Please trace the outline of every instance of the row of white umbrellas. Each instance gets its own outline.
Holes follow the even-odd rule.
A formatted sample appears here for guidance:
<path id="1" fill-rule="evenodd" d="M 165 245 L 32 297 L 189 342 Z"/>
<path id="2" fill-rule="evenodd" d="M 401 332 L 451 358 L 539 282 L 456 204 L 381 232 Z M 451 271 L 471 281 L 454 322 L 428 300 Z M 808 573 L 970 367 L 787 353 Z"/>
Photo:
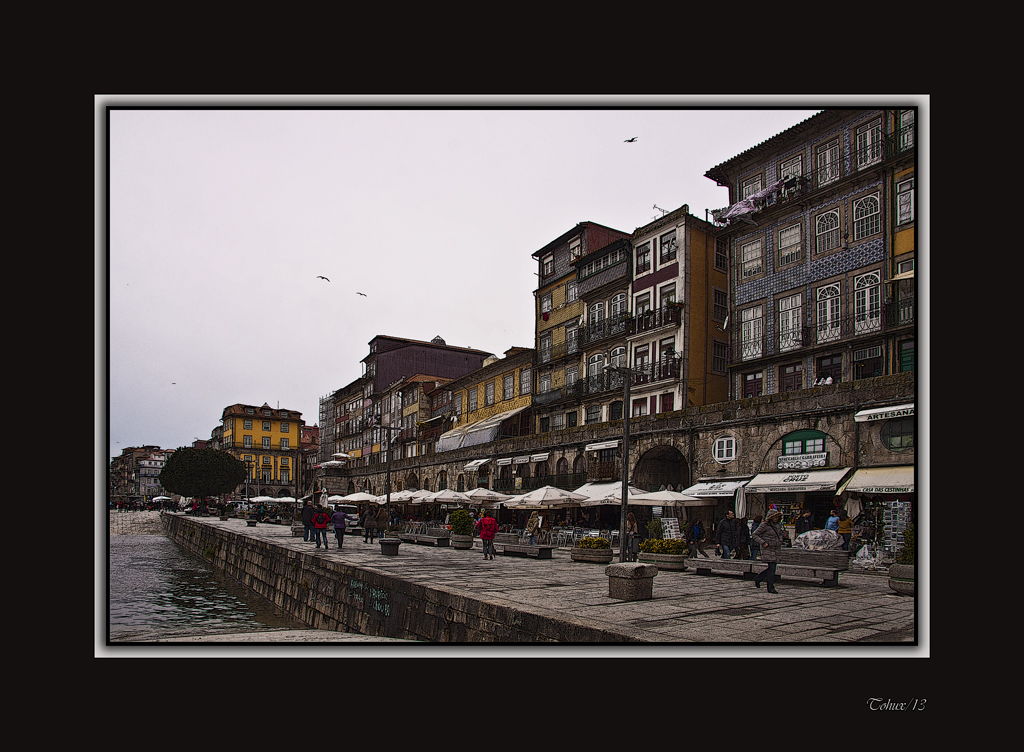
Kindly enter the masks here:
<path id="1" fill-rule="evenodd" d="M 392 502 L 419 504 L 424 503 L 457 503 L 490 505 L 502 503 L 508 508 L 548 508 L 568 506 L 588 506 L 621 504 L 621 482 L 617 489 L 605 487 L 596 495 L 578 492 L 586 488 L 571 491 L 547 485 L 523 494 L 513 495 L 502 494 L 485 488 L 478 488 L 465 493 L 447 489 L 435 492 L 402 490 L 389 495 Z M 627 505 L 674 506 L 697 498 L 678 492 L 665 490 L 653 492 L 647 492 L 632 486 L 627 486 Z M 347 503 L 370 502 L 384 504 L 387 500 L 387 495 L 377 496 L 363 492 L 357 492 L 344 496 L 334 496 L 327 498 L 330 503 Z"/>

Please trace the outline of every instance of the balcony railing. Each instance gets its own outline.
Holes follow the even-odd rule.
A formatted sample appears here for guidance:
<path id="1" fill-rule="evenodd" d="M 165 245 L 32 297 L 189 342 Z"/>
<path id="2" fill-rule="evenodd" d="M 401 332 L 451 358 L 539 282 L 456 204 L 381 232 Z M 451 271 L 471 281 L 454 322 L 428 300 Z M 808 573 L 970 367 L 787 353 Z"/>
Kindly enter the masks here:
<path id="1" fill-rule="evenodd" d="M 624 378 L 621 374 L 614 372 L 602 372 L 597 374 L 580 379 L 572 385 L 566 388 L 566 396 L 572 396 L 578 399 L 610 391 L 622 391 L 624 387 Z M 634 365 L 632 369 L 641 372 L 632 377 L 631 385 L 635 386 L 653 383 L 670 379 L 678 379 L 680 374 L 679 357 L 667 357 L 651 363 Z"/>
<path id="2" fill-rule="evenodd" d="M 712 211 L 715 225 L 723 226 L 733 221 L 744 220 L 752 214 L 777 205 L 782 205 L 796 199 L 805 199 L 811 194 L 842 179 L 884 163 L 898 156 L 911 154 L 915 148 L 916 136 L 915 126 L 911 125 L 894 134 L 881 134 L 870 143 L 850 152 L 845 152 L 830 163 L 804 172 L 800 175 L 787 177 L 743 200 L 724 209 Z M 842 158 L 848 154 L 848 163 Z M 727 212 L 729 217 L 720 219 Z M 740 211 L 731 211 L 735 207 Z"/>
<path id="3" fill-rule="evenodd" d="M 906 298 L 899 301 L 887 303 L 877 309 L 863 313 L 820 321 L 815 324 L 795 327 L 777 331 L 772 339 L 762 337 L 755 340 L 734 343 L 732 350 L 733 362 L 750 361 L 807 347 L 830 344 L 863 336 L 882 333 L 905 326 L 913 326 L 915 317 L 914 298 Z"/>
<path id="4" fill-rule="evenodd" d="M 634 317 L 629 326 L 629 334 L 632 335 L 654 330 L 664 326 L 678 325 L 681 319 L 681 308 L 677 306 L 668 306 L 649 310 Z"/>

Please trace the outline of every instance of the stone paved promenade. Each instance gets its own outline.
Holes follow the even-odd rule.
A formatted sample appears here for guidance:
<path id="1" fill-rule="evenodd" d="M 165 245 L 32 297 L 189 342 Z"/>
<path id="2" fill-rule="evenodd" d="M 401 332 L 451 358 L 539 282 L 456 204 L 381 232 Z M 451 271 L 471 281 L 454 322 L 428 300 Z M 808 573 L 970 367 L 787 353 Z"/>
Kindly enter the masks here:
<path id="1" fill-rule="evenodd" d="M 809 581 L 786 579 L 777 584 L 778 595 L 773 595 L 736 575 L 699 576 L 691 572 L 660 571 L 655 579 L 653 600 L 626 602 L 610 598 L 604 565 L 572 562 L 567 548 L 555 550 L 552 561 L 497 555 L 493 561 L 484 559 L 480 547 L 470 551 L 403 543 L 398 556 L 383 556 L 379 544 L 365 544 L 361 537 L 347 536 L 341 552 L 334 546 L 318 552 L 314 545 L 292 536 L 289 525 L 259 525 L 249 528 L 241 518 L 224 521 L 211 517 L 197 521 L 325 557 L 341 559 L 354 566 L 377 569 L 399 578 L 429 586 L 442 586 L 464 592 L 468 596 L 585 622 L 655 643 L 727 643 L 848 645 L 858 643 L 893 644 L 911 647 L 915 637 L 915 598 L 894 594 L 883 571 L 874 573 L 855 569 L 840 574 L 838 587 L 826 588 Z M 111 533 L 116 522 L 112 513 Z"/>

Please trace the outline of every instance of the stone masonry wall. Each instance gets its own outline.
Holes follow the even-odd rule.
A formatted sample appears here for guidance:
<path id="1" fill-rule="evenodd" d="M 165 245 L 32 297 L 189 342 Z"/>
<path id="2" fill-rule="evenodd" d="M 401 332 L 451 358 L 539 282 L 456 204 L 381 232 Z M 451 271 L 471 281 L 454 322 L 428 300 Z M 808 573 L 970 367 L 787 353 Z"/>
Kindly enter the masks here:
<path id="1" fill-rule="evenodd" d="M 633 642 L 629 636 L 592 627 L 568 618 L 555 618 L 548 615 L 487 600 L 472 598 L 442 587 L 430 587 L 408 582 L 371 569 L 365 569 L 307 554 L 180 515 L 164 514 L 162 518 L 168 537 L 312 628 L 393 638 L 444 643 L 509 642 Z"/>

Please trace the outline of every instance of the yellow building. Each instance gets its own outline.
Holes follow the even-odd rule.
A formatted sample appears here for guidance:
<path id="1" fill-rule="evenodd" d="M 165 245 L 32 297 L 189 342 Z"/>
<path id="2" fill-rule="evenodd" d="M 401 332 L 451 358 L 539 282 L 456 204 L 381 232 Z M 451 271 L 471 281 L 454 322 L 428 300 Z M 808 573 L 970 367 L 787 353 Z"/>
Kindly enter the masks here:
<path id="1" fill-rule="evenodd" d="M 514 347 L 505 352 L 505 358 L 488 358 L 482 367 L 445 385 L 452 395 L 452 407 L 453 427 L 441 435 L 437 443 L 436 452 L 444 452 L 490 442 L 505 437 L 533 434 L 532 404 L 534 349 Z M 476 479 L 468 482 L 467 487 L 486 486 L 490 471 L 488 459 L 481 459 L 471 464 L 467 471 L 477 473 Z"/>
<path id="2" fill-rule="evenodd" d="M 235 404 L 225 408 L 222 414 L 221 443 L 223 450 L 245 463 L 248 468 L 248 490 L 250 496 L 298 496 L 298 475 L 301 465 L 301 439 L 304 422 L 299 411 L 272 408 L 266 403 L 259 407 L 251 405 Z"/>

